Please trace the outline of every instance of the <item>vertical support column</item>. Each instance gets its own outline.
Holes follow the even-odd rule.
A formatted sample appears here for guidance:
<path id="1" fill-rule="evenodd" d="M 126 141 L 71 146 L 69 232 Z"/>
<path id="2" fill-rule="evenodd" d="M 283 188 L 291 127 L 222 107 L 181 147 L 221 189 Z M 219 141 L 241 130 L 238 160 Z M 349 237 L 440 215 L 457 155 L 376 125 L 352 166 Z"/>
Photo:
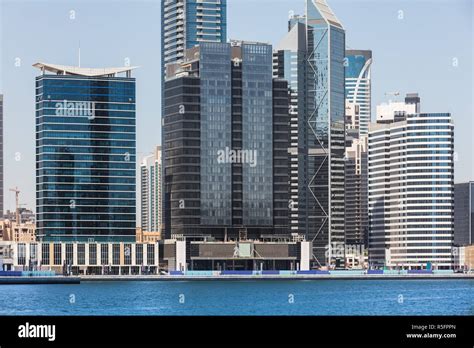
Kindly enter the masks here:
<path id="1" fill-rule="evenodd" d="M 148 265 L 147 250 L 147 245 L 149 244 L 143 244 L 143 265 L 146 266 Z"/>
<path id="2" fill-rule="evenodd" d="M 25 265 L 28 270 L 29 270 L 30 260 L 30 243 L 25 243 Z"/>
<path id="3" fill-rule="evenodd" d="M 66 243 L 60 243 L 61 247 L 61 266 L 63 265 L 66 259 Z"/>
<path id="4" fill-rule="evenodd" d="M 73 243 L 73 266 L 77 266 L 78 264 L 78 243 Z"/>
<path id="5" fill-rule="evenodd" d="M 136 243 L 132 243 L 131 246 L 130 254 L 131 260 L 131 266 L 136 266 Z"/>
<path id="6" fill-rule="evenodd" d="M 42 242 L 38 242 L 37 245 L 37 262 L 38 268 L 40 264 L 41 266 L 42 264 L 42 244 L 43 244 Z M 37 269 L 41 270 L 39 268 Z"/>
<path id="7" fill-rule="evenodd" d="M 186 242 L 184 241 L 176 241 L 176 265 L 175 267 L 177 271 L 186 271 Z"/>
<path id="8" fill-rule="evenodd" d="M 89 265 L 89 247 L 90 243 L 85 243 L 85 266 L 88 267 Z"/>
<path id="9" fill-rule="evenodd" d="M 312 246 L 312 243 L 308 241 L 303 241 L 305 242 L 301 242 L 300 246 L 301 248 L 300 253 L 301 257 L 300 264 L 300 270 L 303 271 L 310 270 L 310 262 Z"/>

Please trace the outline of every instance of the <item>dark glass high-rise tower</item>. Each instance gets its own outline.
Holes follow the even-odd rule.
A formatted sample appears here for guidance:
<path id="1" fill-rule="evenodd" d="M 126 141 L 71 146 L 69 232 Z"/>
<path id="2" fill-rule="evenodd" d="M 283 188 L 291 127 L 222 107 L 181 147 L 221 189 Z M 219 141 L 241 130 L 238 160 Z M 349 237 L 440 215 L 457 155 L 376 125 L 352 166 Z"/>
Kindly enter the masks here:
<path id="1" fill-rule="evenodd" d="M 254 239 L 266 234 L 287 233 L 288 205 L 288 106 L 287 81 L 272 79 L 272 48 L 269 44 L 238 42 L 229 43 L 204 43 L 185 52 L 186 56 L 182 63 L 168 65 L 165 89 L 164 139 L 165 201 L 165 235 L 168 239 L 172 234 L 190 236 L 211 236 L 217 239 L 237 238 L 241 232 Z"/>
<path id="2" fill-rule="evenodd" d="M 275 76 L 288 79 L 290 85 L 291 121 L 291 135 L 290 146 L 291 163 L 290 172 L 292 208 L 290 215 L 291 230 L 305 235 L 307 240 L 313 242 L 313 266 L 318 267 L 339 263 L 345 256 L 340 247 L 344 242 L 344 203 L 345 95 L 344 67 L 345 47 L 345 32 L 342 25 L 324 0 L 306 0 L 306 16 L 294 16 L 289 23 L 290 31 L 278 46 L 274 56 L 274 66 Z M 336 243 L 338 252 L 334 252 Z"/>
<path id="3" fill-rule="evenodd" d="M 4 160 L 3 149 L 4 148 L 3 143 L 3 104 L 4 106 L 3 100 L 3 96 L 4 95 L 0 94 L 0 217 L 3 217 L 4 211 L 4 171 L 3 164 Z"/>
<path id="4" fill-rule="evenodd" d="M 41 241 L 134 241 L 136 230 L 136 152 L 135 79 L 131 77 L 131 67 L 117 68 L 93 69 L 38 63 L 33 65 L 43 71 L 36 79 L 36 186 L 37 236 Z M 120 72 L 126 76 L 120 77 Z"/>

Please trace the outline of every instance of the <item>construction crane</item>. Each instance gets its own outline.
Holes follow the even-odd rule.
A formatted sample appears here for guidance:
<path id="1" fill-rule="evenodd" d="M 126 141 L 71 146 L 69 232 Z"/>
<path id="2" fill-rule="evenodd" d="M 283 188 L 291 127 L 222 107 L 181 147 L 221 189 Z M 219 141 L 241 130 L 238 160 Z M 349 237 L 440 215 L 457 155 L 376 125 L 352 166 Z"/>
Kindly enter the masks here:
<path id="1" fill-rule="evenodd" d="M 13 192 L 15 192 L 16 204 L 16 224 L 18 225 L 20 222 L 19 202 L 19 198 L 20 190 L 19 192 L 18 187 L 14 187 L 16 188 L 10 188 L 9 190 Z"/>

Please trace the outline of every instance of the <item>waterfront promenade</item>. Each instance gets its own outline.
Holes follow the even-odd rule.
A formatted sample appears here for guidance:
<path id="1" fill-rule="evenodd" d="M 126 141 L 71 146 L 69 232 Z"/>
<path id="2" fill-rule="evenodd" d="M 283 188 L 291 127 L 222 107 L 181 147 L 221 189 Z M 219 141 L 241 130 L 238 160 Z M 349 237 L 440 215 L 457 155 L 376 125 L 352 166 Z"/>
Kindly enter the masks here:
<path id="1" fill-rule="evenodd" d="M 267 274 L 260 272 L 234 272 L 219 274 L 219 272 L 197 271 L 191 271 L 189 272 L 179 272 L 179 274 L 161 275 L 90 275 L 80 276 L 81 281 L 197 281 L 202 280 L 206 281 L 245 280 L 274 280 L 278 281 L 285 280 L 409 280 L 432 279 L 449 279 L 453 280 L 458 279 L 468 280 L 470 279 L 474 280 L 474 273 L 433 272 L 433 273 L 424 272 L 416 273 L 400 273 L 396 272 L 384 273 L 366 274 L 362 272 L 346 271 L 338 271 L 311 273 L 299 273 L 291 271 L 279 271 L 279 274 Z"/>
<path id="2" fill-rule="evenodd" d="M 0 285 L 5 284 L 78 284 L 84 281 L 99 281 L 195 281 L 260 280 L 265 281 L 272 280 L 276 281 L 287 280 L 388 280 L 421 280 L 426 279 L 437 280 L 474 280 L 474 272 L 468 273 L 455 273 L 452 271 L 429 271 L 425 270 L 401 271 L 387 270 L 383 271 L 375 270 L 334 270 L 330 271 L 188 271 L 184 272 L 178 271 L 172 271 L 168 274 L 154 275 L 73 275 L 69 276 L 57 275 L 53 272 L 14 272 L 7 276 L 0 274 Z"/>

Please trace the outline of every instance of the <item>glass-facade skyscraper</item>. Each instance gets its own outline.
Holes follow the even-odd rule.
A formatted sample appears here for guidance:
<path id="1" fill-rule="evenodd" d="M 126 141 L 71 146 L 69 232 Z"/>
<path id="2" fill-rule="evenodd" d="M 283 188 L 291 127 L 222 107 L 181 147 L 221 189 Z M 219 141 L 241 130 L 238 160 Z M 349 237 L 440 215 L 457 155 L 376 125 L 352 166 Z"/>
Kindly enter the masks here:
<path id="1" fill-rule="evenodd" d="M 3 142 L 3 111 L 4 107 L 3 96 L 4 95 L 0 94 L 0 217 L 3 217 L 4 211 L 4 168 L 3 164 L 4 160 L 3 147 L 4 149 Z"/>
<path id="2" fill-rule="evenodd" d="M 272 47 L 266 44 L 235 41 L 231 43 L 202 43 L 197 47 L 187 50 L 184 62 L 167 66 L 167 80 L 165 86 L 164 152 L 165 188 L 165 235 L 178 234 L 189 236 L 209 235 L 218 239 L 238 237 L 242 231 L 250 237 L 257 238 L 266 233 L 287 233 L 288 203 L 288 164 L 287 160 L 288 138 L 288 98 L 286 81 L 272 79 Z"/>
<path id="3" fill-rule="evenodd" d="M 162 193 L 162 155 L 161 146 L 156 146 L 154 154 L 144 157 L 140 166 L 140 174 L 141 178 L 140 182 L 141 192 L 141 225 L 142 231 L 149 232 L 156 232 L 161 231 L 162 225 L 162 204 L 163 200 Z"/>
<path id="4" fill-rule="evenodd" d="M 454 127 L 450 113 L 420 113 L 419 98 L 417 94 L 409 94 L 404 102 L 384 104 L 377 107 L 377 123 L 370 125 L 368 154 L 369 174 L 368 182 L 369 192 L 369 262 L 371 267 L 381 267 L 412 269 L 430 268 L 447 269 L 452 268 L 453 258 L 452 251 L 454 234 Z"/>
<path id="5" fill-rule="evenodd" d="M 455 193 L 454 236 L 454 244 L 458 246 L 474 245 L 474 182 L 459 183 L 455 184 Z"/>
<path id="6" fill-rule="evenodd" d="M 344 254 L 333 253 L 334 246 L 344 244 L 344 180 L 345 118 L 345 77 L 344 68 L 345 46 L 345 32 L 342 25 L 324 0 L 307 0 L 305 16 L 294 16 L 289 23 L 290 31 L 277 48 L 274 57 L 274 71 L 276 76 L 289 79 L 291 104 L 291 129 L 290 166 L 291 198 L 290 225 L 292 231 L 304 234 L 313 245 L 313 266 L 318 267 L 335 264 L 344 259 Z"/>
<path id="7" fill-rule="evenodd" d="M 353 108 L 355 114 L 350 123 L 345 124 L 347 128 L 358 130 L 358 135 L 363 136 L 368 134 L 369 125 L 371 121 L 371 77 L 372 51 L 368 50 L 346 50 L 345 65 L 345 87 L 346 107 Z"/>
<path id="8" fill-rule="evenodd" d="M 371 50 L 346 50 L 345 65 L 345 71 L 346 123 L 346 150 L 345 173 L 345 241 L 347 245 L 362 245 L 367 248 L 368 238 L 368 193 L 367 136 L 371 119 L 371 76 L 372 54 Z"/>
<path id="9" fill-rule="evenodd" d="M 185 50 L 195 46 L 202 42 L 226 42 L 227 24 L 226 14 L 227 12 L 227 0 L 161 0 L 161 23 L 162 29 L 161 40 L 162 70 L 164 75 L 166 64 L 182 61 L 184 57 Z"/>
<path id="10" fill-rule="evenodd" d="M 37 237 L 44 241 L 130 241 L 135 241 L 136 225 L 136 114 L 135 79 L 131 77 L 131 67 L 117 68 L 93 69 L 38 63 L 33 65 L 41 70 L 42 74 L 36 77 L 36 187 Z M 122 73 L 126 76 L 117 76 Z"/>

